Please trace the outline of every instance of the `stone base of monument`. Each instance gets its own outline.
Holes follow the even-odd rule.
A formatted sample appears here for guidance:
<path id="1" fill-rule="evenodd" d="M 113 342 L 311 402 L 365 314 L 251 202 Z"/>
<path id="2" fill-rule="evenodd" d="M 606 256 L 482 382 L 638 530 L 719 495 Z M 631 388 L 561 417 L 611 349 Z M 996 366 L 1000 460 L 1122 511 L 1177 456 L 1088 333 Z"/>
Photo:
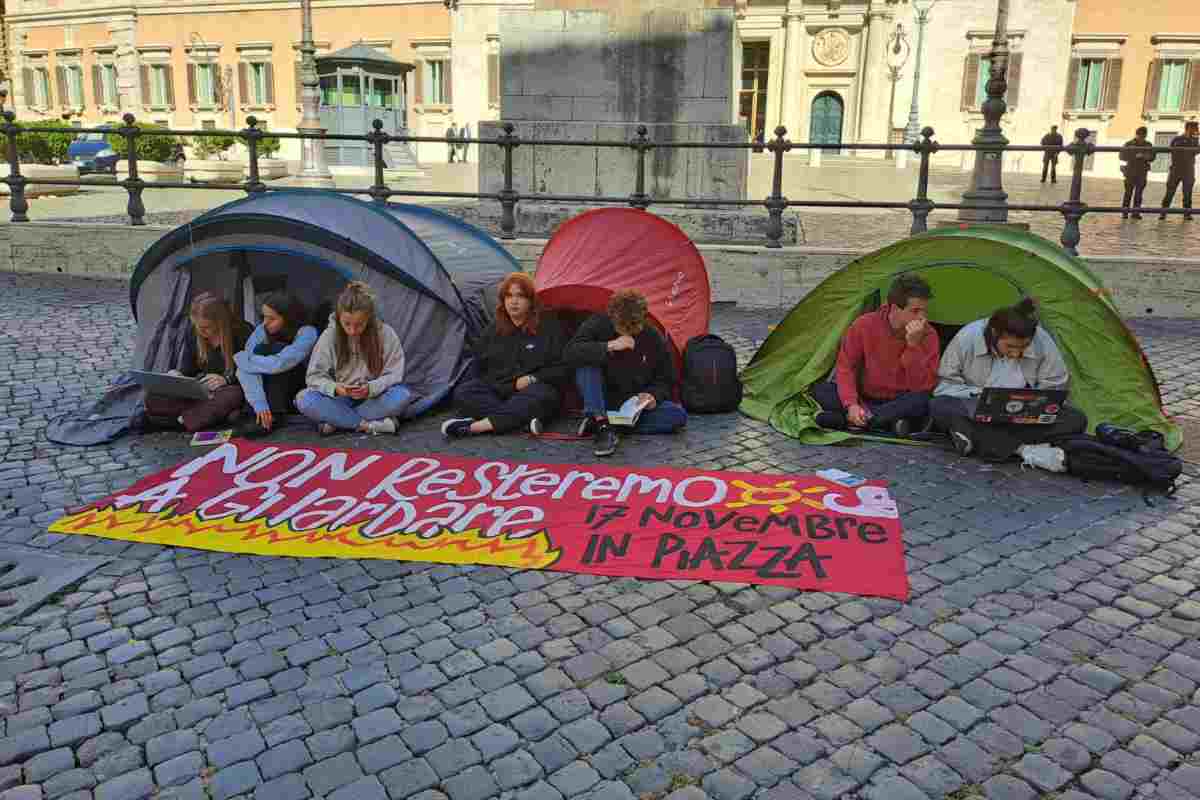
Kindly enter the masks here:
<path id="1" fill-rule="evenodd" d="M 651 206 L 648 210 L 678 226 L 693 242 L 760 246 L 765 244 L 769 218 L 765 210 L 716 210 L 709 208 L 691 209 L 674 206 Z M 516 227 L 515 234 L 518 238 L 547 239 L 563 222 L 588 210 L 612 205 L 570 205 L 531 201 L 520 201 L 515 208 Z M 494 236 L 501 235 L 502 206 L 493 200 L 471 203 L 437 205 L 439 209 L 486 230 Z M 784 247 L 803 244 L 805 240 L 799 213 L 785 211 L 782 215 L 782 234 L 780 242 Z"/>
<path id="2" fill-rule="evenodd" d="M 1029 223 L 1019 222 L 993 222 L 958 220 L 940 220 L 935 222 L 934 228 L 956 228 L 965 230 L 976 226 L 999 227 L 1022 231 L 1029 231 L 1030 227 Z"/>

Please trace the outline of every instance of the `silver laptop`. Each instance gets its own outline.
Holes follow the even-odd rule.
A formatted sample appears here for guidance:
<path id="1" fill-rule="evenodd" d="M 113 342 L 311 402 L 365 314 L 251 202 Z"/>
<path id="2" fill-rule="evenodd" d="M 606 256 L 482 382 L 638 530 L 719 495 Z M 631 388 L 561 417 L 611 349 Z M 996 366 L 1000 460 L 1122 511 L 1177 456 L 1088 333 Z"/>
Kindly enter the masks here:
<path id="1" fill-rule="evenodd" d="M 206 400 L 211 397 L 211 392 L 199 379 L 161 373 L 133 370 L 131 374 L 134 380 L 144 388 L 147 393 L 183 399 Z"/>

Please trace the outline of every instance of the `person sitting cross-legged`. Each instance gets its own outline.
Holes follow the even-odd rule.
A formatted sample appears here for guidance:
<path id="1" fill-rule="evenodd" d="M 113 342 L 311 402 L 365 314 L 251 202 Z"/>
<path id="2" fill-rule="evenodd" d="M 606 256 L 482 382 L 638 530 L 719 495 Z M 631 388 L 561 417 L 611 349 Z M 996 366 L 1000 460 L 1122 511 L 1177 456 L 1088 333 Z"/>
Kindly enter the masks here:
<path id="1" fill-rule="evenodd" d="M 541 434 L 543 422 L 557 414 L 561 400 L 559 386 L 569 379 L 570 370 L 561 360 L 564 338 L 558 320 L 537 302 L 533 281 L 524 273 L 514 272 L 501 281 L 495 322 L 481 335 L 475 347 L 478 375 L 463 381 L 454 392 L 454 403 L 461 412 L 470 416 L 447 420 L 442 427 L 443 434 L 452 438 L 488 433 L 502 434 L 527 426 L 532 433 Z"/>
<path id="2" fill-rule="evenodd" d="M 905 274 L 896 278 L 888 294 L 887 301 L 879 310 L 862 315 L 852 324 L 843 337 L 837 358 L 834 381 L 816 384 L 810 392 L 822 409 L 814 420 L 822 428 L 870 430 L 906 435 L 928 416 L 930 394 L 936 383 L 940 345 L 938 334 L 926 317 L 932 291 L 927 282 L 917 275 Z"/>
<path id="3" fill-rule="evenodd" d="M 687 414 L 682 406 L 671 400 L 677 381 L 674 361 L 669 345 L 660 333 L 647 322 L 648 305 L 645 296 L 636 290 L 626 289 L 614 292 L 607 306 L 607 314 L 596 314 L 586 320 L 564 350 L 564 361 L 575 370 L 575 381 L 583 400 L 585 417 L 579 428 L 579 436 L 593 435 L 595 456 L 608 456 L 615 452 L 620 439 L 609 420 L 607 409 L 617 408 L 636 395 L 646 406 L 633 427 L 634 432 L 650 434 L 672 433 L 687 425 Z"/>
<path id="4" fill-rule="evenodd" d="M 320 435 L 329 435 L 340 429 L 374 434 L 394 434 L 397 430 L 397 418 L 412 400 L 412 392 L 403 382 L 405 374 L 405 355 L 398 333 L 379 318 L 374 294 L 365 282 L 350 282 L 340 295 L 328 326 L 318 339 L 312 352 L 306 376 L 307 387 L 296 395 L 296 408 L 317 424 Z"/>
<path id="5" fill-rule="evenodd" d="M 246 402 L 254 412 L 254 417 L 243 422 L 235 431 L 240 436 L 251 438 L 266 437 L 273 429 L 278 417 L 289 413 L 294 407 L 294 397 L 306 384 L 307 361 L 319 335 L 317 329 L 308 323 L 309 313 L 304 304 L 291 292 L 282 291 L 268 293 L 262 300 L 260 306 L 263 321 L 250 336 L 244 349 L 235 355 L 238 381 L 243 388 Z"/>
<path id="6" fill-rule="evenodd" d="M 974 407 L 985 388 L 1068 390 L 1070 381 L 1069 370 L 1056 343 L 1040 325 L 1034 300 L 1027 298 L 1013 306 L 997 310 L 990 318 L 977 320 L 963 327 L 949 344 L 943 356 L 939 370 L 940 379 L 929 407 L 935 427 L 948 433 L 955 450 L 962 456 L 974 454 L 991 461 L 1003 461 L 1018 453 L 1023 445 L 1053 443 L 1056 439 L 1084 432 L 1089 422 L 1081 410 L 1064 404 L 1053 423 L 1033 425 L 1013 424 L 982 424 L 974 420 Z"/>

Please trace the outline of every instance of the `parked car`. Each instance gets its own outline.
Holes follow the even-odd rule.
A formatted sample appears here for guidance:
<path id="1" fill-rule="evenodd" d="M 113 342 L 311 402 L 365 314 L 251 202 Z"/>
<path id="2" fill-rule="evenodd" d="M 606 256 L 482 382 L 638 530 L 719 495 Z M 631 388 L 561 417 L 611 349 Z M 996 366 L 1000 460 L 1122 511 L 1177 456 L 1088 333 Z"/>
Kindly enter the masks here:
<path id="1" fill-rule="evenodd" d="M 80 174 L 85 174 L 90 172 L 115 174 L 118 156 L 106 139 L 105 134 L 98 133 L 80 133 L 68 147 L 68 160 L 78 168 Z"/>

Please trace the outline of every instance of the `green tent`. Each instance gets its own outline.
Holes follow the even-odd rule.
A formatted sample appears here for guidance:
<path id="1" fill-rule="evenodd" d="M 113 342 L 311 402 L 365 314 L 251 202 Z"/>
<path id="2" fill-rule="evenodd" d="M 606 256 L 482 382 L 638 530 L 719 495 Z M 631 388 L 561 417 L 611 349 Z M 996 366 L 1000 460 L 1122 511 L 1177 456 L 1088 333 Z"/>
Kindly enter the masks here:
<path id="1" fill-rule="evenodd" d="M 919 273 L 931 284 L 934 294 L 928 314 L 944 334 L 1030 295 L 1038 300 L 1042 324 L 1058 343 L 1072 374 L 1071 401 L 1085 412 L 1092 426 L 1101 421 L 1135 429 L 1154 429 L 1164 434 L 1171 451 L 1182 444 L 1181 430 L 1163 414 L 1158 384 L 1134 335 L 1125 325 L 1098 277 L 1081 261 L 1040 236 L 1001 227 L 977 226 L 963 229 L 943 228 L 901 241 L 860 258 L 822 282 L 798 304 L 764 342 L 742 374 L 745 390 L 741 411 L 754 418 L 766 421 L 781 432 L 812 444 L 830 444 L 849 438 L 849 433 L 820 430 L 812 420 L 818 407 L 807 394 L 809 387 L 827 377 L 834 365 L 842 334 L 861 313 L 879 306 L 896 275 L 907 272 Z"/>

